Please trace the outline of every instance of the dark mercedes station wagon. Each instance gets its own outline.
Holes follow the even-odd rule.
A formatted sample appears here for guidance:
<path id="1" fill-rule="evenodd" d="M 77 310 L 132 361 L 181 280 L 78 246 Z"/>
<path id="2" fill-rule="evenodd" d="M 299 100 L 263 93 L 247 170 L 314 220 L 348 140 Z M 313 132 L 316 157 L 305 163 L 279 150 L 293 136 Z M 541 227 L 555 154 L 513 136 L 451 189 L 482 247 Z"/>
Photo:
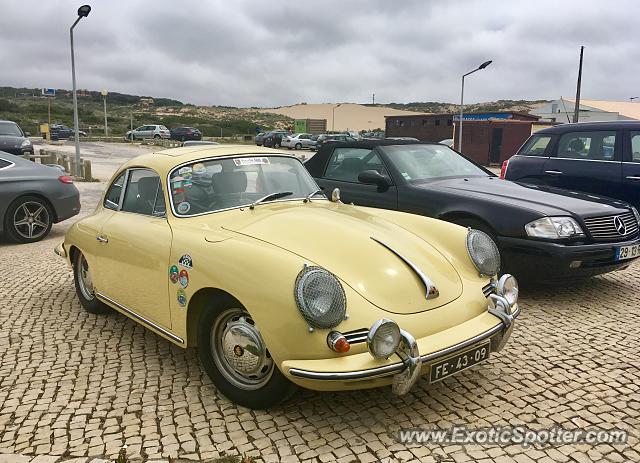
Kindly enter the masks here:
<path id="1" fill-rule="evenodd" d="M 444 145 L 402 141 L 380 140 L 325 145 L 304 165 L 327 193 L 339 187 L 343 202 L 413 213 L 438 218 L 483 231 L 492 237 L 500 250 L 504 270 L 527 279 L 550 280 L 569 279 L 596 275 L 623 268 L 640 255 L 640 244 L 637 211 L 626 203 L 583 193 L 571 192 L 542 185 L 528 185 L 502 180 L 489 171 Z"/>

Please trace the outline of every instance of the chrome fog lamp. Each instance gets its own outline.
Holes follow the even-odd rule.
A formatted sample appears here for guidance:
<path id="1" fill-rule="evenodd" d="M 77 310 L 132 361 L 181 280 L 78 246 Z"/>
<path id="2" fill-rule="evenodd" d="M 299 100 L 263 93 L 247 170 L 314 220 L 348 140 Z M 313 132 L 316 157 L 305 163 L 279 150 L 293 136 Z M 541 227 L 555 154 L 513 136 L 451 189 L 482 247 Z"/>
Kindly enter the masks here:
<path id="1" fill-rule="evenodd" d="M 317 266 L 305 266 L 296 279 L 294 293 L 296 303 L 300 312 L 311 328 L 327 329 L 335 327 L 345 319 L 346 311 L 346 297 L 342 285 L 334 275 L 325 269 Z"/>
<path id="2" fill-rule="evenodd" d="M 384 318 L 375 322 L 372 326 L 367 336 L 367 345 L 371 355 L 376 358 L 387 359 L 397 350 L 401 340 L 400 328 L 394 321 Z"/>
<path id="3" fill-rule="evenodd" d="M 500 266 L 500 255 L 497 246 L 491 237 L 482 231 L 474 229 L 469 229 L 466 240 L 467 248 L 470 258 L 481 275 L 491 276 L 498 273 Z"/>
<path id="4" fill-rule="evenodd" d="M 500 277 L 497 283 L 496 287 L 496 291 L 498 295 L 504 297 L 507 301 L 510 307 L 516 304 L 517 300 L 518 300 L 519 290 L 517 281 L 515 277 L 509 274 L 505 274 Z"/>

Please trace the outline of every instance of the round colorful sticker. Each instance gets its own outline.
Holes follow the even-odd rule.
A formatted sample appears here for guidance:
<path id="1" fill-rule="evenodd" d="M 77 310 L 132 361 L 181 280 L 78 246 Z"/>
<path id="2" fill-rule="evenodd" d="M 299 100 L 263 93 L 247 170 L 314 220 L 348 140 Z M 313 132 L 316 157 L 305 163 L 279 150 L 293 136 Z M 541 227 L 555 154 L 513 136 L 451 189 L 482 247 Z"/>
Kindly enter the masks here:
<path id="1" fill-rule="evenodd" d="M 185 201 L 181 202 L 177 205 L 177 211 L 182 214 L 188 213 L 190 210 L 190 203 Z"/>
<path id="2" fill-rule="evenodd" d="M 179 277 L 179 271 L 177 266 L 176 265 L 172 265 L 170 268 L 169 272 L 169 276 L 172 283 L 176 283 L 178 281 Z"/>
<path id="3" fill-rule="evenodd" d="M 187 302 L 187 297 L 185 291 L 182 289 L 178 289 L 177 294 L 177 298 L 178 304 L 182 307 L 186 306 Z"/>
<path id="4" fill-rule="evenodd" d="M 189 280 L 189 276 L 187 271 L 183 269 L 183 270 L 180 271 L 178 280 L 180 284 L 183 288 L 187 288 Z"/>

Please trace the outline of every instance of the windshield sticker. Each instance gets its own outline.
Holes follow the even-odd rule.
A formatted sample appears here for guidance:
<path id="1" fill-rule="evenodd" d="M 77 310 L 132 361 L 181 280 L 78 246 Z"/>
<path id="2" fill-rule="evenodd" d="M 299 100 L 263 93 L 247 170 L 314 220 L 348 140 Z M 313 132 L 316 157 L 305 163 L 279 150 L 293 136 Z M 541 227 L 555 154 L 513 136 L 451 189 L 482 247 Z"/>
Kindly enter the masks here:
<path id="1" fill-rule="evenodd" d="M 177 211 L 182 214 L 185 214 L 189 212 L 191 207 L 189 202 L 183 201 L 185 202 L 180 202 L 177 206 Z"/>
<path id="2" fill-rule="evenodd" d="M 170 268 L 169 273 L 169 277 L 171 282 L 175 284 L 178 281 L 179 277 L 179 271 L 177 266 L 176 265 L 172 265 Z"/>
<path id="3" fill-rule="evenodd" d="M 403 172 L 401 173 L 405 180 L 411 180 L 411 176 L 407 173 L 405 172 Z"/>
<path id="4" fill-rule="evenodd" d="M 192 171 L 192 167 L 188 166 L 184 167 L 183 167 L 178 170 L 178 174 L 182 175 L 186 174 L 190 174 Z"/>
<path id="5" fill-rule="evenodd" d="M 202 163 L 197 163 L 193 165 L 193 173 L 196 174 L 205 174 L 206 172 L 206 168 L 204 164 Z"/>
<path id="6" fill-rule="evenodd" d="M 265 157 L 257 157 L 255 158 L 237 158 L 233 160 L 235 165 L 237 166 L 241 166 L 258 165 L 270 164 L 269 158 Z"/>
<path id="7" fill-rule="evenodd" d="M 189 280 L 189 276 L 187 270 L 182 270 L 180 271 L 178 280 L 180 284 L 183 288 L 187 288 Z"/>
<path id="8" fill-rule="evenodd" d="M 171 179 L 171 183 L 176 183 L 181 182 L 185 179 L 181 176 L 176 176 Z"/>
<path id="9" fill-rule="evenodd" d="M 179 259 L 178 264 L 180 266 L 189 269 L 191 269 L 193 265 L 191 256 L 187 254 L 185 254 Z"/>
<path id="10" fill-rule="evenodd" d="M 191 180 L 185 180 L 183 184 L 183 185 L 185 188 L 189 188 L 192 187 L 193 183 L 193 181 Z"/>
<path id="11" fill-rule="evenodd" d="M 187 297 L 185 291 L 182 289 L 178 289 L 177 292 L 177 299 L 178 303 L 181 307 L 185 307 L 187 303 Z"/>

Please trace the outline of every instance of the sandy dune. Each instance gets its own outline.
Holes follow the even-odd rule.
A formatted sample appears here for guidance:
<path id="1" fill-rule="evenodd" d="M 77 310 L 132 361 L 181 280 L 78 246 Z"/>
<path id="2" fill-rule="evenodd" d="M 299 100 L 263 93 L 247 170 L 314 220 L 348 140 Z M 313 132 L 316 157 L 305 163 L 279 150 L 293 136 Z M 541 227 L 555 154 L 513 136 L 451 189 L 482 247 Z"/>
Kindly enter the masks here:
<path id="1" fill-rule="evenodd" d="M 344 103 L 335 109 L 335 120 L 332 125 L 332 109 L 337 105 L 333 104 L 305 104 L 269 109 L 265 109 L 260 111 L 283 115 L 297 119 L 327 119 L 327 130 L 350 130 L 385 129 L 385 116 L 419 114 L 421 113 L 393 109 L 384 107 L 371 107 L 350 103 Z"/>

